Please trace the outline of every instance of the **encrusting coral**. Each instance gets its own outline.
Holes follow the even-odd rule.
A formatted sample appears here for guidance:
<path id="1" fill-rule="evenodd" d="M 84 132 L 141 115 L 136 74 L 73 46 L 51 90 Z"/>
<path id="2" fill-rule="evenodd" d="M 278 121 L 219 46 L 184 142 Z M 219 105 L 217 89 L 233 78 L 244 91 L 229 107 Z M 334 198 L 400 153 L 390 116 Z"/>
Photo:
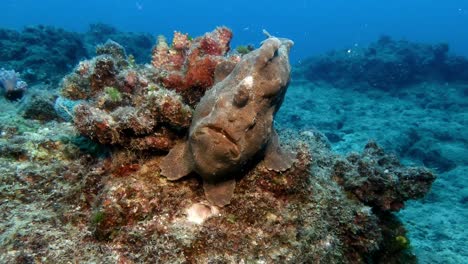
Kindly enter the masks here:
<path id="1" fill-rule="evenodd" d="M 153 58 L 152 63 L 155 68 L 161 71 L 160 79 L 164 86 L 170 89 L 173 89 L 183 96 L 187 103 L 191 105 L 195 105 L 203 95 L 214 83 L 214 77 L 216 66 L 224 62 L 238 62 L 240 58 L 236 54 L 226 57 L 227 53 L 230 49 L 229 45 L 232 37 L 232 33 L 227 27 L 218 27 L 213 32 L 207 33 L 203 36 L 192 40 L 190 40 L 187 34 L 183 34 L 175 31 L 171 47 L 169 47 L 164 37 L 159 37 L 157 46 L 153 50 Z"/>
<path id="2" fill-rule="evenodd" d="M 62 97 L 73 100 L 81 100 L 73 110 L 73 119 L 77 129 L 83 134 L 103 144 L 127 147 L 138 150 L 169 150 L 174 144 L 173 140 L 177 138 L 180 130 L 188 128 L 191 119 L 192 109 L 184 103 L 182 98 L 174 92 L 166 89 L 151 80 L 152 69 L 134 69 L 129 62 L 124 49 L 117 42 L 109 41 L 97 47 L 98 56 L 90 60 L 80 62 L 73 73 L 66 76 L 62 83 Z"/>

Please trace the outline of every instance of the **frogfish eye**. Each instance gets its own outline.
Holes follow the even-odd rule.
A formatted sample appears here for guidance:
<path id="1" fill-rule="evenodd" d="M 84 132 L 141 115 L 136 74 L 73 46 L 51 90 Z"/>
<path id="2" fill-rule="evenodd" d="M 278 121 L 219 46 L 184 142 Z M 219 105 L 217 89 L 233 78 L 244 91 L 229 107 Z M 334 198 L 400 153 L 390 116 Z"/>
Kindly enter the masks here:
<path id="1" fill-rule="evenodd" d="M 249 93 L 248 88 L 242 85 L 237 91 L 234 96 L 233 99 L 233 104 L 238 107 L 240 108 L 245 106 L 247 103 L 249 99 Z"/>

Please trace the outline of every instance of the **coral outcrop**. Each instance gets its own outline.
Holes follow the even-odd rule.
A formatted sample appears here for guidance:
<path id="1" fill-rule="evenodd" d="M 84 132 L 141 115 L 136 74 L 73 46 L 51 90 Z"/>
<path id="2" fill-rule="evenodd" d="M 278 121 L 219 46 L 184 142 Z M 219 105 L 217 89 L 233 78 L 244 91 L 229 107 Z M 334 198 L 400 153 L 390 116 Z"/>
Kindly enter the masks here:
<path id="1" fill-rule="evenodd" d="M 190 124 L 193 110 L 191 106 L 197 103 L 206 90 L 212 87 L 214 83 L 227 77 L 221 73 L 215 74 L 216 65 L 225 65 L 219 69 L 231 70 L 239 58 L 235 55 L 228 57 L 229 45 L 232 35 L 231 31 L 223 26 L 211 32 L 192 40 L 187 35 L 176 32 L 170 49 L 161 36 L 154 49 L 152 66 L 140 66 L 128 57 L 124 48 L 114 41 L 110 40 L 96 48 L 96 57 L 90 60 L 81 61 L 76 67 L 74 71 L 63 79 L 61 86 L 62 97 L 58 99 L 55 106 L 63 115 L 72 117 L 78 130 L 83 134 L 103 144 L 121 146 L 137 150 L 159 150 L 168 151 L 174 144 L 176 139 L 182 137 Z M 81 101 L 74 105 L 73 101 Z"/>
<path id="2" fill-rule="evenodd" d="M 96 52 L 98 56 L 92 59 L 80 62 L 73 73 L 66 76 L 63 81 L 61 93 L 65 100 L 59 99 L 62 104 L 55 107 L 70 112 L 76 126 L 81 133 L 103 144 L 122 146 L 138 150 L 169 150 L 172 146 L 180 131 L 189 127 L 192 109 L 184 103 L 181 97 L 174 92 L 165 89 L 151 79 L 153 73 L 151 69 L 137 68 L 129 61 L 124 48 L 114 41 L 110 40 L 104 44 L 97 47 Z M 73 108 L 71 113 L 66 104 L 75 105 L 69 101 L 80 101 Z"/>
<path id="3" fill-rule="evenodd" d="M 429 190 L 436 177 L 428 170 L 422 167 L 412 168 L 403 167 L 395 156 L 385 154 L 383 150 L 374 142 L 370 142 L 365 147 L 364 151 L 361 155 L 355 154 L 350 154 L 345 160 L 335 163 L 334 168 L 334 176 L 336 181 L 365 204 L 381 211 L 399 211 L 408 199 L 422 198 Z"/>
<path id="4" fill-rule="evenodd" d="M 218 27 L 213 31 L 195 39 L 191 40 L 187 34 L 183 34 L 175 31 L 171 46 L 169 46 L 165 38 L 161 35 L 158 39 L 158 43 L 153 50 L 152 65 L 161 71 L 160 75 L 160 79 L 165 87 L 175 90 L 184 97 L 187 103 L 194 105 L 198 102 L 208 88 L 214 84 L 215 78 L 215 71 L 218 64 L 231 62 L 235 63 L 239 61 L 239 57 L 235 55 L 228 57 L 225 56 L 230 49 L 230 42 L 232 37 L 232 33 L 227 27 Z"/>

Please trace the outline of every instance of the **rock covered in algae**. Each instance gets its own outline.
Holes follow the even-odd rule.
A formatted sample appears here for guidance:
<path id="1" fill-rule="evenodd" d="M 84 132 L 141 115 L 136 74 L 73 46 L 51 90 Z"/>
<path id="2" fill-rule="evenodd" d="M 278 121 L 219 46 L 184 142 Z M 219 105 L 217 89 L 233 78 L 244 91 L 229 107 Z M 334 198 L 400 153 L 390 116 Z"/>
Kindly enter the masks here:
<path id="1" fill-rule="evenodd" d="M 359 200 L 368 205 L 377 208 L 382 211 L 399 211 L 403 206 L 405 201 L 409 199 L 422 198 L 429 190 L 436 177 L 428 169 L 420 167 L 411 168 L 403 167 L 395 156 L 386 154 L 375 142 L 369 142 L 365 147 L 363 154 L 359 155 L 355 153 L 348 156 L 345 160 L 335 163 L 334 168 L 334 177 L 346 190 L 354 194 Z"/>
<path id="2" fill-rule="evenodd" d="M 396 259 L 414 259 L 405 247 L 397 247 L 393 241 L 406 239 L 404 228 L 390 213 L 381 211 L 378 206 L 373 207 L 350 196 L 344 188 L 333 180 L 335 176 L 334 167 L 344 159 L 333 154 L 318 132 L 308 132 L 296 137 L 282 138 L 291 144 L 296 144 L 297 153 L 296 161 L 290 169 L 284 172 L 269 170 L 264 161 L 251 168 L 245 176 L 237 179 L 237 186 L 230 205 L 220 208 L 209 204 L 203 198 L 201 184 L 195 175 L 173 183 L 154 173 L 161 159 L 155 157 L 123 177 L 116 173 L 108 177 L 93 213 L 100 218 L 91 225 L 96 238 L 112 245 L 125 244 L 132 252 L 136 251 L 147 261 L 202 263 L 218 262 L 223 263 L 261 262 L 268 263 L 357 263 L 372 259 L 378 263 L 385 263 L 383 258 L 390 255 Z M 135 256 L 128 254 L 131 259 L 136 260 Z M 389 165 L 389 169 L 400 169 Z M 149 252 L 159 252 L 155 256 Z M 416 193 L 413 198 L 420 197 Z"/>
<path id="3" fill-rule="evenodd" d="M 131 64 L 122 46 L 113 41 L 109 41 L 97 47 L 97 57 L 80 62 L 73 73 L 66 76 L 62 83 L 61 93 L 66 100 L 57 100 L 57 102 L 69 102 L 69 100 L 78 102 L 71 111 L 64 105 L 55 105 L 56 109 L 64 109 L 73 119 L 75 126 L 81 133 L 102 144 L 124 147 L 139 150 L 160 150 L 167 151 L 173 146 L 174 140 L 180 137 L 180 131 L 187 129 L 190 123 L 192 112 L 192 108 L 183 102 L 182 97 L 174 92 L 166 89 L 151 78 L 155 69 L 135 66 Z"/>
<path id="4" fill-rule="evenodd" d="M 269 170 L 263 161 L 248 169 L 246 176 L 237 179 L 237 187 L 230 205 L 219 209 L 205 202 L 201 183 L 195 175 L 173 183 L 157 173 L 161 156 L 140 156 L 127 152 L 118 152 L 108 157 L 94 158 L 74 147 L 76 134 L 69 123 L 48 122 L 41 127 L 33 126 L 34 120 L 17 120 L 9 123 L 2 117 L 0 145 L 1 183 L 0 224 L 3 231 L 1 235 L 0 262 L 9 263 L 42 262 L 63 263 L 72 259 L 78 262 L 117 263 L 161 262 L 166 263 L 245 263 L 252 262 L 275 263 L 355 263 L 363 262 L 386 263 L 396 259 L 403 263 L 409 263 L 408 243 L 403 226 L 391 214 L 356 198 L 335 180 L 338 165 L 345 159 L 332 153 L 324 136 L 315 131 L 297 132 L 278 130 L 283 142 L 297 149 L 296 161 L 290 169 L 284 172 Z M 406 175 L 405 169 L 395 162 L 383 163 L 388 171 L 399 171 Z M 366 150 L 362 155 L 354 155 L 366 162 L 371 156 L 386 157 L 381 150 L 375 155 Z M 421 192 L 409 192 L 410 198 L 418 197 L 428 190 L 423 187 Z M 30 123 L 29 128 L 13 129 L 13 124 Z M 379 170 L 382 164 L 369 162 L 368 168 Z M 395 180 L 388 188 L 398 186 Z M 369 176 L 362 174 L 363 180 Z"/>

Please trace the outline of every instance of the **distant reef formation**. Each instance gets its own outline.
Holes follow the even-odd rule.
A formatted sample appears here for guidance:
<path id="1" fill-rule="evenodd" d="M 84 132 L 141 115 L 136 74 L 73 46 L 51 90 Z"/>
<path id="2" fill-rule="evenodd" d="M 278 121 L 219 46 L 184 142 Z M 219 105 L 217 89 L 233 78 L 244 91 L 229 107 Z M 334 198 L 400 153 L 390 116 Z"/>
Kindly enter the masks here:
<path id="1" fill-rule="evenodd" d="M 236 187 L 229 205 L 220 208 L 206 200 L 200 176 L 192 173 L 177 181 L 170 181 L 161 175 L 161 160 L 177 143 L 186 140 L 192 120 L 211 115 L 216 111 L 227 111 L 224 122 L 233 122 L 230 112 L 248 110 L 240 116 L 247 129 L 262 129 L 270 133 L 276 106 L 282 101 L 288 78 L 278 79 L 275 74 L 279 62 L 284 63 L 285 50 L 265 48 L 248 52 L 230 51 L 231 32 L 227 27 L 220 27 L 195 39 L 176 31 L 170 45 L 162 36 L 152 51 L 152 63 L 143 65 L 136 62 L 119 43 L 110 40 L 96 47 L 96 57 L 79 61 L 60 83 L 60 94 L 54 106 L 58 116 L 70 122 L 39 122 L 16 115 L 16 102 L 2 102 L 6 107 L 0 114 L 0 231 L 0 263 L 66 262 L 95 263 L 416 263 L 404 226 L 392 213 L 401 210 L 407 200 L 420 198 L 427 194 L 436 176 L 424 167 L 404 167 L 395 156 L 387 154 L 375 142 L 369 142 L 361 153 L 341 156 L 332 152 L 329 142 L 323 134 L 313 129 L 301 132 L 278 128 L 278 134 L 284 148 L 294 151 L 294 163 L 283 171 L 270 169 L 266 161 L 256 156 L 240 165 L 242 174 L 235 176 Z M 242 138 L 219 126 L 207 124 L 206 129 L 212 130 L 214 141 L 224 142 L 228 147 L 215 150 L 217 156 L 236 155 L 230 146 L 238 144 Z M 230 86 L 234 76 L 246 76 L 235 91 L 205 98 L 205 92 L 217 88 L 216 84 Z M 266 122 L 255 118 L 258 111 L 248 107 L 253 100 L 267 109 Z M 46 98 L 35 97 L 35 109 L 45 109 Z M 214 100 L 208 107 L 192 111 L 199 101 Z M 269 36 L 264 45 L 279 46 L 279 39 Z M 208 159 L 214 156 L 213 150 L 199 154 Z M 251 91 L 263 86 L 262 94 Z M 173 162 L 184 162 L 184 156 Z M 276 135 L 269 140 L 279 140 Z"/>
<path id="2" fill-rule="evenodd" d="M 372 88 L 387 90 L 397 89 L 406 86 L 422 82 L 434 81 L 443 83 L 464 82 L 468 81 L 468 59 L 463 57 L 449 54 L 449 44 L 443 43 L 433 45 L 417 43 L 404 40 L 394 40 L 388 36 L 383 36 L 377 41 L 365 47 L 355 46 L 349 49 L 336 50 L 304 60 L 296 69 L 293 74 L 293 78 L 304 79 L 315 82 L 326 82 L 338 87 L 359 88 L 363 89 Z"/>
<path id="3" fill-rule="evenodd" d="M 87 32 L 83 33 L 70 32 L 63 29 L 50 26 L 29 26 L 20 31 L 5 29 L 0 29 L 0 68 L 4 68 L 10 70 L 14 70 L 20 73 L 22 79 L 30 85 L 40 83 L 56 85 L 66 73 L 70 71 L 80 60 L 94 56 L 94 48 L 97 44 L 105 42 L 108 39 L 112 39 L 123 44 L 129 53 L 139 62 L 148 61 L 150 58 L 148 54 L 154 43 L 154 38 L 148 34 L 129 33 L 119 31 L 113 27 L 105 24 L 98 23 L 96 24 L 91 24 Z"/>
<path id="4" fill-rule="evenodd" d="M 147 62 L 151 59 L 150 52 L 156 40 L 155 37 L 148 33 L 144 33 L 124 32 L 110 25 L 101 23 L 90 24 L 89 29 L 82 35 L 87 51 L 88 57 L 92 57 L 95 56 L 95 46 L 105 43 L 108 39 L 114 41 L 122 45 L 125 49 L 128 55 L 134 58 L 135 62 L 139 63 L 143 63 Z"/>

